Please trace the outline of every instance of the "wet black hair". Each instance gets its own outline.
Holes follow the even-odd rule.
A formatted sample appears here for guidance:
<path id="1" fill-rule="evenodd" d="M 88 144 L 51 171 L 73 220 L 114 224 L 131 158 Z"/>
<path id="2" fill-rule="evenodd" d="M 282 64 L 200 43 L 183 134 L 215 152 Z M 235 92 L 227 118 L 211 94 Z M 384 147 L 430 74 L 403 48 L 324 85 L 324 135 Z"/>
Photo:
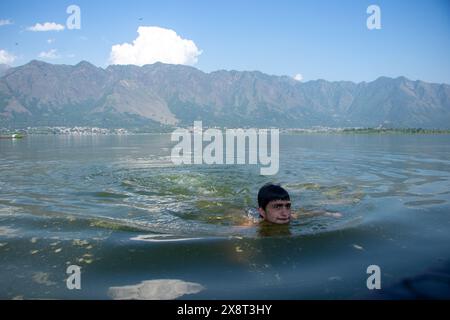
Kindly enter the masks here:
<path id="1" fill-rule="evenodd" d="M 290 197 L 287 191 L 283 188 L 281 186 L 270 183 L 268 183 L 261 187 L 258 193 L 258 203 L 259 207 L 265 210 L 268 203 L 272 201 L 279 200 L 290 200 Z"/>

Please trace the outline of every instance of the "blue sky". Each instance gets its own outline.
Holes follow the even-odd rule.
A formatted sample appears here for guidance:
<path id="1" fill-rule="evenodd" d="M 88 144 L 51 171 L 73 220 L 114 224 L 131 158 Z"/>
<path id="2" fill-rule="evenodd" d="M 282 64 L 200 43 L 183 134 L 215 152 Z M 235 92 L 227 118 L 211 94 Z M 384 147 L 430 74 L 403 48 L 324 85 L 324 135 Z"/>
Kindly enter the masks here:
<path id="1" fill-rule="evenodd" d="M 268 74 L 293 76 L 300 73 L 304 81 L 319 79 L 331 80 L 371 81 L 380 76 L 405 76 L 413 80 L 420 79 L 425 81 L 450 83 L 450 0 L 407 0 L 375 1 L 355 0 L 301 1 L 235 0 L 219 1 L 210 0 L 156 1 L 59 1 L 1 0 L 0 8 L 0 58 L 14 66 L 22 65 L 33 59 L 37 59 L 59 64 L 75 64 L 82 60 L 86 60 L 98 66 L 107 67 L 111 62 L 112 45 L 132 44 L 138 36 L 137 29 L 141 26 L 153 26 L 173 30 L 181 39 L 190 40 L 195 44 L 195 61 L 188 59 L 186 63 L 207 72 L 223 69 L 228 70 L 258 70 Z M 38 23 L 51 22 L 65 26 L 68 15 L 65 9 L 72 4 L 78 5 L 81 11 L 81 29 L 56 31 L 34 32 L 28 29 Z M 377 4 L 381 11 L 381 30 L 369 30 L 366 25 L 368 5 Z M 145 45 L 143 50 L 151 50 L 152 43 Z M 120 47 L 122 58 L 127 51 Z M 145 42 L 150 37 L 143 37 L 141 42 Z"/>

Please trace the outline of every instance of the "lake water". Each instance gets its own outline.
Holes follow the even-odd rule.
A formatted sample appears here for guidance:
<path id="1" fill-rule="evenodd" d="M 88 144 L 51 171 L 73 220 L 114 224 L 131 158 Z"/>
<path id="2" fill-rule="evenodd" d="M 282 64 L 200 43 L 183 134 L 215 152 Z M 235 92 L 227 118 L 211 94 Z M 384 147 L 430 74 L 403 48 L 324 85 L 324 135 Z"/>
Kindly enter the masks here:
<path id="1" fill-rule="evenodd" d="M 280 170 L 276 176 L 261 176 L 257 165 L 173 165 L 170 160 L 171 143 L 169 135 L 80 136 L 29 136 L 20 140 L 0 140 L 0 298 L 115 299 L 125 298 L 208 299 L 349 299 L 369 297 L 374 293 L 366 287 L 368 265 L 380 266 L 382 290 L 396 284 L 406 277 L 411 277 L 448 262 L 450 255 L 450 135 L 348 135 L 306 134 L 280 136 Z M 306 213 L 321 210 L 340 214 L 304 216 L 291 222 L 290 226 L 270 226 L 253 221 L 258 188 L 269 181 L 279 183 L 289 191 L 295 211 Z M 81 290 L 69 290 L 66 285 L 68 265 L 81 266 Z"/>

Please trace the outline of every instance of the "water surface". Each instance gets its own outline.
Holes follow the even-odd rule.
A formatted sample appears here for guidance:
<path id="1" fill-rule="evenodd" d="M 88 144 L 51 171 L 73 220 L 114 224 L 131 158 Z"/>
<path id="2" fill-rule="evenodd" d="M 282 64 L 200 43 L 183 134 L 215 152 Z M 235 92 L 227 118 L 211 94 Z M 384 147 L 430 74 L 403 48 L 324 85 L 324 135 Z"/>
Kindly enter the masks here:
<path id="1" fill-rule="evenodd" d="M 21 140 L 0 140 L 0 298 L 109 299 L 113 298 L 256 299 L 361 298 L 371 294 L 366 285 L 366 268 L 375 263 L 382 270 L 382 285 L 384 289 L 406 277 L 421 273 L 431 267 L 447 262 L 450 257 L 450 135 L 280 135 L 280 172 L 274 176 L 261 176 L 257 165 L 194 165 L 174 166 L 170 160 L 170 135 L 84 136 L 29 136 Z M 295 211 L 302 213 L 325 211 L 341 215 L 308 215 L 295 220 L 288 227 L 259 224 L 254 216 L 258 188 L 269 181 L 281 184 L 290 192 Z M 66 268 L 74 263 L 82 269 L 82 290 L 68 290 Z"/>

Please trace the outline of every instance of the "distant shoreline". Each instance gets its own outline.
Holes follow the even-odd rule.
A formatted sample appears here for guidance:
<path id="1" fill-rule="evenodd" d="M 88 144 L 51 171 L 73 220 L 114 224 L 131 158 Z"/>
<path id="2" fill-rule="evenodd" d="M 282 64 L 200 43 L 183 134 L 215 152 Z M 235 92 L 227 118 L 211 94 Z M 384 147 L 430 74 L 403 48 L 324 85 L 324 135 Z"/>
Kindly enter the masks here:
<path id="1" fill-rule="evenodd" d="M 0 136 L 4 136 L 16 134 L 27 135 L 59 135 L 82 136 L 115 135 L 159 134 L 169 134 L 177 128 L 166 128 L 166 130 L 162 130 L 143 128 L 126 129 L 124 128 L 109 128 L 87 127 L 29 127 L 25 129 L 14 129 L 0 128 Z M 450 129 L 434 129 L 412 128 L 364 128 L 360 127 L 356 128 L 338 128 L 316 127 L 314 128 L 280 128 L 280 134 L 450 134 Z M 225 129 L 227 128 L 213 127 L 217 129 Z M 244 130 L 250 128 L 243 128 Z"/>
<path id="2" fill-rule="evenodd" d="M 323 129 L 287 129 L 282 131 L 295 134 L 316 133 L 321 133 L 344 134 L 450 134 L 450 129 L 434 129 L 412 128 L 327 128 Z"/>

